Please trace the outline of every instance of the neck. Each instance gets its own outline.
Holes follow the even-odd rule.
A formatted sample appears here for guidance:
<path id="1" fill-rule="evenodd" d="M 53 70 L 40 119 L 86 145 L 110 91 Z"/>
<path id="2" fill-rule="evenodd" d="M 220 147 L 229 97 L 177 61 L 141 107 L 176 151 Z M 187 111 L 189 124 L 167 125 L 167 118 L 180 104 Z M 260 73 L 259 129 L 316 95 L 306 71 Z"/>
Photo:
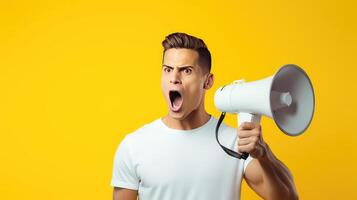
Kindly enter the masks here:
<path id="1" fill-rule="evenodd" d="M 201 104 L 198 109 L 194 110 L 184 118 L 180 119 L 174 118 L 168 114 L 162 118 L 162 121 L 170 128 L 182 130 L 188 130 L 197 128 L 203 125 L 208 122 L 211 116 L 211 115 L 206 112 L 203 104 Z"/>

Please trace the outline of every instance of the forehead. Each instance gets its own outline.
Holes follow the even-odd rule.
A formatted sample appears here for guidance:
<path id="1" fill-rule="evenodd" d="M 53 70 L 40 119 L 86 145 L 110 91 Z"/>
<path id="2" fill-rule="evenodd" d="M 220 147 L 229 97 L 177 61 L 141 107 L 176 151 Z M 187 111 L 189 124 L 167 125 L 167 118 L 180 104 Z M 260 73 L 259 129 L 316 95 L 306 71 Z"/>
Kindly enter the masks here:
<path id="1" fill-rule="evenodd" d="M 176 66 L 189 65 L 196 66 L 196 65 L 198 61 L 198 52 L 194 51 L 196 50 L 181 48 L 172 48 L 165 51 L 163 60 L 163 64 L 174 67 Z"/>

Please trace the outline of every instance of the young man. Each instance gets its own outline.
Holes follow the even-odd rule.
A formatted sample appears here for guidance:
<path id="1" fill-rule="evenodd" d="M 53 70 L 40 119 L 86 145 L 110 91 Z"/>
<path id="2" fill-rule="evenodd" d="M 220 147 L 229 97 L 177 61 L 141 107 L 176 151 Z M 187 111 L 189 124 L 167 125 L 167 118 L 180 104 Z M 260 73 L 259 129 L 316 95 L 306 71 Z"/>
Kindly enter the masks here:
<path id="1" fill-rule="evenodd" d="M 205 43 L 200 39 L 184 33 L 174 33 L 167 36 L 162 43 L 164 48 L 161 83 L 162 91 L 168 106 L 168 114 L 149 123 L 126 136 L 120 144 L 114 158 L 113 174 L 111 184 L 114 188 L 113 195 L 113 200 L 136 200 L 138 196 L 140 200 L 235 200 L 240 199 L 240 188 L 243 177 L 250 187 L 262 198 L 276 200 L 298 199 L 292 176 L 286 166 L 275 157 L 263 139 L 261 126 L 253 123 L 243 123 L 237 130 L 222 123 L 219 132 L 220 142 L 225 146 L 240 152 L 246 152 L 250 154 L 247 160 L 240 160 L 226 154 L 217 143 L 215 137 L 215 128 L 218 120 L 205 111 L 204 102 L 205 92 L 213 86 L 214 76 L 210 73 L 211 63 L 211 55 Z"/>

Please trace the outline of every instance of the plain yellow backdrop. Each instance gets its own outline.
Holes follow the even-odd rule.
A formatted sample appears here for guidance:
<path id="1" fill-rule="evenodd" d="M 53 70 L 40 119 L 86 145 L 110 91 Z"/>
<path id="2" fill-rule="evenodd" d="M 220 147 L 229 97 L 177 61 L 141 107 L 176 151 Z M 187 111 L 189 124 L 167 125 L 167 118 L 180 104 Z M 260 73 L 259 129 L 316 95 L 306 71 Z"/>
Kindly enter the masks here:
<path id="1" fill-rule="evenodd" d="M 45 200 L 111 199 L 112 191 L 110 185 L 113 157 L 117 146 L 125 135 L 145 124 L 166 114 L 167 108 L 160 89 L 160 80 L 162 51 L 161 42 L 167 34 L 178 31 L 189 33 L 204 39 L 212 53 L 213 61 L 212 72 L 215 76 L 215 83 L 206 96 L 206 110 L 217 118 L 220 114 L 213 105 L 213 92 L 224 84 L 243 78 L 248 82 L 272 75 L 284 64 L 293 63 L 302 67 L 309 74 L 314 87 L 316 99 L 315 115 L 310 127 L 302 136 L 289 137 L 280 132 L 271 119 L 264 117 L 262 123 L 264 137 L 277 157 L 283 161 L 293 173 L 300 199 L 356 199 L 356 133 L 355 129 L 356 91 L 356 4 L 352 1 L 310 1 L 306 0 L 294 1 L 187 1 L 79 1 L 75 0 L 49 1 L 35 1 L 5 0 L 0 2 L 0 196 L 0 200 L 32 199 Z M 260 199 L 244 183 L 242 193 L 242 199 Z M 236 115 L 229 114 L 224 121 L 231 126 L 236 126 Z"/>

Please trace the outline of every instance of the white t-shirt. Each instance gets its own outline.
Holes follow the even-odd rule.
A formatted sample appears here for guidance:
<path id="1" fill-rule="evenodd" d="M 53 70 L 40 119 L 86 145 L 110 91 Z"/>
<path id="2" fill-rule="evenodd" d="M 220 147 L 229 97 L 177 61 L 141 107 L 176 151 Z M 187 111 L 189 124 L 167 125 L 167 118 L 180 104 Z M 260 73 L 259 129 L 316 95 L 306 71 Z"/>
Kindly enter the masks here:
<path id="1" fill-rule="evenodd" d="M 215 117 L 211 116 L 210 120 L 203 125 L 197 128 L 189 130 L 181 130 L 169 128 L 160 118 L 147 124 L 126 136 L 117 148 L 114 158 L 111 186 L 138 190 L 138 195 L 140 200 L 232 200 L 240 199 L 240 191 L 242 176 L 248 163 L 253 159 L 250 156 L 245 160 L 232 157 L 225 153 L 216 141 L 215 134 L 215 129 L 218 121 Z M 228 148 L 236 150 L 237 129 L 228 126 L 222 122 L 219 131 L 219 139 L 222 145 Z"/>

